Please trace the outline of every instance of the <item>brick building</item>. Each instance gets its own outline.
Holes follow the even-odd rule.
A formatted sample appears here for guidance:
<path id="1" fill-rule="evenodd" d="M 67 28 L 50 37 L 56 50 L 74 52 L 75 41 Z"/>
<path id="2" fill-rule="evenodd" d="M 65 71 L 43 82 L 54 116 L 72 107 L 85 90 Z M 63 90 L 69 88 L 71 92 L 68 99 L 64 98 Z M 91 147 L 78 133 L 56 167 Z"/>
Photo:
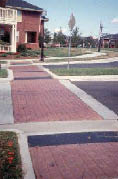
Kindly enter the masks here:
<path id="1" fill-rule="evenodd" d="M 101 38 L 101 46 L 104 48 L 118 48 L 118 34 L 105 34 L 107 35 L 103 34 L 103 36 Z"/>
<path id="2" fill-rule="evenodd" d="M 21 0 L 0 0 L 0 51 L 3 51 L 16 52 L 16 47 L 17 49 L 18 44 L 26 44 L 26 47 L 29 48 L 35 49 L 39 48 L 38 38 L 40 32 L 43 36 L 44 34 L 44 22 L 46 22 L 49 20 L 43 14 L 44 10 L 41 8 L 31 4 L 25 1 Z"/>

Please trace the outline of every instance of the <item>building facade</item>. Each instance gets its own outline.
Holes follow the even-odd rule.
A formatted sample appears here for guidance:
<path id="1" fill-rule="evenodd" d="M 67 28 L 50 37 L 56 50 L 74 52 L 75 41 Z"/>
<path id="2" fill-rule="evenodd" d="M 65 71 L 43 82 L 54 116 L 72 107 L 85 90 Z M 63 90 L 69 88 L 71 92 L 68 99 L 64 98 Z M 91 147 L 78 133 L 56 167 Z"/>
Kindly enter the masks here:
<path id="1" fill-rule="evenodd" d="M 105 34 L 107 35 L 103 35 L 101 38 L 101 47 L 104 48 L 118 48 L 118 34 Z"/>
<path id="2" fill-rule="evenodd" d="M 44 22 L 47 22 L 48 20 L 43 14 L 44 10 L 25 1 L 19 0 L 1 0 L 0 3 L 0 52 L 16 52 L 16 49 L 19 44 L 25 44 L 27 48 L 32 49 L 37 49 L 39 48 L 39 44 L 38 40 L 39 34 L 44 35 Z"/>

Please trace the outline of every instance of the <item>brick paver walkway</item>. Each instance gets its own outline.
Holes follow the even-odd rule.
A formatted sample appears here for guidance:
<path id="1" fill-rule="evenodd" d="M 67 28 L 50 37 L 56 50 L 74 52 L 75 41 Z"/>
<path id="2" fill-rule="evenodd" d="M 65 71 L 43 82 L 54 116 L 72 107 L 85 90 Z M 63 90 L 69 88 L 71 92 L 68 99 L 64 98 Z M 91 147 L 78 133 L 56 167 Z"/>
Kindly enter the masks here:
<path id="1" fill-rule="evenodd" d="M 30 148 L 31 157 L 32 159 L 33 165 L 37 179 L 90 179 L 118 179 L 118 143 L 99 143 L 97 144 L 84 144 L 64 145 L 56 146 L 36 147 Z"/>
<path id="2" fill-rule="evenodd" d="M 100 116 L 78 98 L 62 85 L 60 84 L 58 80 L 54 79 L 51 79 L 48 73 L 47 73 L 35 66 L 14 66 L 16 67 L 11 67 L 14 73 L 15 80 L 11 83 L 12 91 L 12 96 L 14 111 L 15 123 L 39 121 L 39 122 L 44 121 L 53 121 L 74 120 L 98 120 L 102 119 Z"/>

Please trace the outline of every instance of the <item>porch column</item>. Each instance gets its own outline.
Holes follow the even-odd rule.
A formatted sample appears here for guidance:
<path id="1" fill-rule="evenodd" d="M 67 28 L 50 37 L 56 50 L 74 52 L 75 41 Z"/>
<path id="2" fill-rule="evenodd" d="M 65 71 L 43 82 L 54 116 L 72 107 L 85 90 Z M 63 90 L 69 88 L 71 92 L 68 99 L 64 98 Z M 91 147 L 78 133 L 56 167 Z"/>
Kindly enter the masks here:
<path id="1" fill-rule="evenodd" d="M 16 52 L 16 25 L 12 25 L 11 36 L 11 52 Z"/>

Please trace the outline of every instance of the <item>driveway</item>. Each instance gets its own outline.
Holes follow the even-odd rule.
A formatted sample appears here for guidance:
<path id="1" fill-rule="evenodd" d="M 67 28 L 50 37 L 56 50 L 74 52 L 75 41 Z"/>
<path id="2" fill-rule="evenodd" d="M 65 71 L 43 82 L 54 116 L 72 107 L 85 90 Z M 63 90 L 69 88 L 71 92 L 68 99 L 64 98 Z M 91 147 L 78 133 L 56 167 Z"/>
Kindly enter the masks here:
<path id="1" fill-rule="evenodd" d="M 116 81 L 117 82 L 111 81 L 113 82 L 109 81 L 101 81 L 103 82 L 99 81 L 94 81 L 90 82 L 92 81 L 80 82 L 76 81 L 72 83 L 74 84 L 78 87 L 83 90 L 88 94 L 92 96 L 100 102 L 106 106 L 117 114 L 118 114 L 118 82 Z"/>

